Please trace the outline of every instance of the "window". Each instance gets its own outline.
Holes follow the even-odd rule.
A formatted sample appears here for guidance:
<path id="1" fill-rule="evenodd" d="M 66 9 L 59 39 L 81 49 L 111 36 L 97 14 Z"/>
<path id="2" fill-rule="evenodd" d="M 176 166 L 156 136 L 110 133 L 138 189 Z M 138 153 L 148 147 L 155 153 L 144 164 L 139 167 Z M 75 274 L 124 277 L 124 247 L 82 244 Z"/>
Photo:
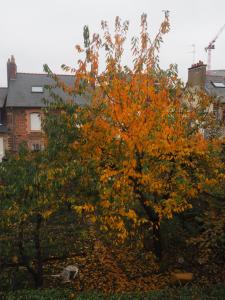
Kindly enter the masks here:
<path id="1" fill-rule="evenodd" d="M 42 147 L 40 143 L 33 143 L 31 146 L 31 150 L 35 151 L 39 151 L 42 150 Z"/>
<path id="2" fill-rule="evenodd" d="M 32 151 L 40 151 L 44 150 L 44 145 L 43 140 L 37 139 L 33 139 L 35 140 L 30 140 L 28 143 L 29 149 Z"/>
<path id="3" fill-rule="evenodd" d="M 4 151 L 4 146 L 3 137 L 0 137 L 0 162 L 1 162 L 5 154 Z"/>
<path id="4" fill-rule="evenodd" d="M 41 86 L 33 86 L 32 88 L 32 92 L 35 93 L 43 93 L 43 87 Z"/>
<path id="5" fill-rule="evenodd" d="M 30 130 L 33 131 L 41 131 L 41 118 L 39 113 L 31 113 L 30 116 Z"/>
<path id="6" fill-rule="evenodd" d="M 217 88 L 225 88 L 225 84 L 222 82 L 214 82 L 212 81 L 213 86 Z"/>

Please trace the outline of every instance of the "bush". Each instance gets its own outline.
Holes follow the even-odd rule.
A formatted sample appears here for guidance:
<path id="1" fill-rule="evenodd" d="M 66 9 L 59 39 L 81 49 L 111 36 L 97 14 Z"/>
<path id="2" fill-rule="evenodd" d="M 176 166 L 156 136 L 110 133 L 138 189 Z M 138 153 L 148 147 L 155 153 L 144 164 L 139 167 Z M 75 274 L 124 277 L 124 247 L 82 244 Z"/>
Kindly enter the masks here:
<path id="1" fill-rule="evenodd" d="M 201 300 L 224 300 L 225 290 L 225 285 L 217 285 L 206 288 L 186 287 L 175 289 L 168 289 L 153 291 L 146 293 L 137 293 L 118 295 L 107 296 L 91 292 L 77 295 L 73 290 L 69 289 L 57 289 L 35 290 L 24 290 L 15 292 L 11 292 L 6 294 L 0 294 L 0 299 L 5 300 L 69 300 L 67 299 L 76 300 L 106 300 L 104 299 L 113 300 L 188 300 L 192 299 Z"/>

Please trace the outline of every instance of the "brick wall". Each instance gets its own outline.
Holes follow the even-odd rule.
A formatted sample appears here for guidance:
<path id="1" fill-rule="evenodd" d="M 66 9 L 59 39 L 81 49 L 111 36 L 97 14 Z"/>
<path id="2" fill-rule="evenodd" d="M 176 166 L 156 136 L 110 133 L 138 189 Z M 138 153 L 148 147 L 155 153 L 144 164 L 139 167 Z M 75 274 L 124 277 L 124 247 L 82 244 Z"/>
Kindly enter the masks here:
<path id="1" fill-rule="evenodd" d="M 22 142 L 26 142 L 29 148 L 32 149 L 32 145 L 34 145 L 40 144 L 43 148 L 44 144 L 44 141 L 43 132 L 39 131 L 31 131 L 30 128 L 30 114 L 34 112 L 40 113 L 41 115 L 41 109 L 39 108 L 8 108 L 7 111 L 7 126 L 9 130 L 8 135 L 8 150 L 13 151 L 17 151 L 19 147 L 19 146 Z"/>

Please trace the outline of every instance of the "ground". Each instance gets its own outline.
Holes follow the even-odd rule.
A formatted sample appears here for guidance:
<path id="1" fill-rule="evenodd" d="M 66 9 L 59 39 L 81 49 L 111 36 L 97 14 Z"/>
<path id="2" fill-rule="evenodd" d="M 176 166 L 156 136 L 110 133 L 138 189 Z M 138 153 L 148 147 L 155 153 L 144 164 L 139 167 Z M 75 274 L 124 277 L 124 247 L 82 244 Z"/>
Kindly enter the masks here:
<path id="1" fill-rule="evenodd" d="M 222 261 L 206 263 L 201 265 L 196 258 L 197 254 L 195 247 L 185 245 L 185 238 L 179 239 L 176 231 L 175 237 L 170 236 L 170 241 L 165 244 L 164 256 L 161 262 L 157 262 L 151 250 L 145 248 L 138 240 L 120 245 L 116 245 L 103 236 L 99 236 L 88 224 L 84 229 L 79 222 L 75 223 L 74 215 L 71 215 L 69 219 L 65 219 L 65 224 L 59 224 L 56 218 L 45 224 L 42 233 L 42 244 L 46 259 L 44 265 L 44 290 L 56 289 L 73 291 L 76 295 L 80 293 L 89 293 L 93 291 L 97 293 L 111 294 L 132 293 L 152 292 L 169 288 L 173 289 L 179 287 L 179 283 L 174 284 L 171 280 L 171 272 L 177 271 L 186 272 L 192 272 L 194 275 L 193 281 L 186 284 L 191 288 L 204 287 L 210 285 L 219 284 L 225 286 L 225 269 Z M 0 276 L 1 281 L 2 290 L 6 292 L 33 288 L 33 283 L 30 275 L 24 267 L 4 269 Z M 64 283 L 58 278 L 50 276 L 59 273 L 66 265 L 77 265 L 79 269 L 79 276 L 69 283 Z M 167 225 L 167 231 L 173 225 Z M 163 232 L 168 236 L 168 231 Z"/>

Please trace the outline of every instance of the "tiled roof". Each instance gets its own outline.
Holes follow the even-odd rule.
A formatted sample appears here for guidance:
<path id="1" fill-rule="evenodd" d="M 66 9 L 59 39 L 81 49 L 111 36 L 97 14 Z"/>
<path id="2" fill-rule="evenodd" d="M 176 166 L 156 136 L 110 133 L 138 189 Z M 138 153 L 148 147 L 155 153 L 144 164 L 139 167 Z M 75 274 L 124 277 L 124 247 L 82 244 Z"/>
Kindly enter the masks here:
<path id="1" fill-rule="evenodd" d="M 43 93 L 32 92 L 32 87 L 43 87 L 46 85 L 53 85 L 54 81 L 46 74 L 17 73 L 16 80 L 10 80 L 9 86 L 6 107 L 44 107 L 43 97 L 50 100 L 48 91 L 44 89 Z M 79 105 L 83 105 L 88 101 L 79 96 L 69 96 L 57 87 L 54 91 L 64 100 L 73 98 L 71 99 Z M 59 75 L 58 77 L 69 86 L 73 86 L 74 82 L 74 76 L 70 75 Z"/>
<path id="2" fill-rule="evenodd" d="M 211 70 L 210 72 L 209 70 L 206 76 L 205 88 L 206 90 L 210 95 L 218 97 L 222 103 L 225 103 L 225 70 Z M 217 83 L 224 84 L 224 87 L 217 87 L 212 83 Z"/>

